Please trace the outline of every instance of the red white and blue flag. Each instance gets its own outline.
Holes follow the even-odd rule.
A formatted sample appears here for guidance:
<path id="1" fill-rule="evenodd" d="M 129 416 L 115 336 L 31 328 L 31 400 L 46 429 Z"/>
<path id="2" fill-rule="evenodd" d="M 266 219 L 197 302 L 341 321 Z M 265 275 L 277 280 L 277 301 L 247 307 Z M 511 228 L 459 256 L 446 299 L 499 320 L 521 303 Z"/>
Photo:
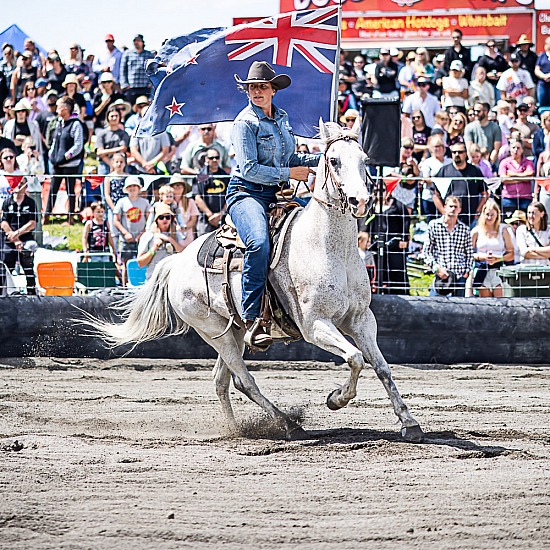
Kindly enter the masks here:
<path id="1" fill-rule="evenodd" d="M 233 120 L 247 104 L 247 98 L 238 88 L 234 78 L 235 73 L 245 80 L 252 61 L 268 61 L 278 74 L 285 73 L 292 77 L 292 86 L 276 93 L 274 103 L 288 112 L 295 134 L 312 138 L 317 132 L 319 117 L 331 121 L 334 99 L 334 80 L 337 69 L 339 19 L 338 6 L 283 14 L 227 29 L 204 29 L 187 37 L 176 39 L 187 45 L 169 56 L 166 73 L 160 70 L 150 78 L 157 85 L 153 102 L 139 128 L 137 136 L 161 133 L 170 124 L 197 124 Z"/>

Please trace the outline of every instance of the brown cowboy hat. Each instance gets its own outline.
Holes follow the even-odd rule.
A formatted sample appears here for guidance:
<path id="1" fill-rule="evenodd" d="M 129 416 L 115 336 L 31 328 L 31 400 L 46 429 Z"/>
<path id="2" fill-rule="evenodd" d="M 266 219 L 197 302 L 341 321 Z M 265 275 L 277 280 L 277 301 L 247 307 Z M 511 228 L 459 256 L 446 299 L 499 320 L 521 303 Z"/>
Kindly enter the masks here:
<path id="1" fill-rule="evenodd" d="M 246 80 L 242 80 L 236 73 L 234 76 L 235 80 L 241 85 L 245 85 L 253 83 L 266 82 L 270 83 L 277 89 L 284 89 L 291 85 L 291 78 L 285 74 L 277 75 L 269 63 L 261 61 L 254 61 L 249 70 Z"/>
<path id="2" fill-rule="evenodd" d="M 519 38 L 517 43 L 515 44 L 518 46 L 525 44 L 533 45 L 533 41 L 532 43 L 528 38 L 526 34 L 522 34 Z"/>

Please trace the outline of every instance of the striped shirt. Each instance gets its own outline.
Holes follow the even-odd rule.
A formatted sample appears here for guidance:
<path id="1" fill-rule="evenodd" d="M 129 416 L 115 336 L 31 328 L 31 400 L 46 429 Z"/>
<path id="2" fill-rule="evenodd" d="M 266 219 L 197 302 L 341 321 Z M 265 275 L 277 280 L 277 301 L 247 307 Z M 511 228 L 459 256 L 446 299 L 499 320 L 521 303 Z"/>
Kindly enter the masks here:
<path id="1" fill-rule="evenodd" d="M 150 87 L 151 83 L 146 73 L 145 68 L 146 61 L 154 58 L 153 53 L 147 50 L 143 50 L 139 53 L 135 50 L 126 50 L 122 56 L 120 67 L 120 85 L 123 90 L 128 87 L 133 88 L 141 88 Z"/>
<path id="2" fill-rule="evenodd" d="M 425 263 L 435 272 L 441 267 L 454 272 L 459 277 L 471 270 L 473 262 L 473 251 L 471 235 L 469 230 L 463 222 L 458 221 L 450 233 L 448 229 L 443 217 L 430 221 L 428 228 L 428 240 L 424 248 Z"/>

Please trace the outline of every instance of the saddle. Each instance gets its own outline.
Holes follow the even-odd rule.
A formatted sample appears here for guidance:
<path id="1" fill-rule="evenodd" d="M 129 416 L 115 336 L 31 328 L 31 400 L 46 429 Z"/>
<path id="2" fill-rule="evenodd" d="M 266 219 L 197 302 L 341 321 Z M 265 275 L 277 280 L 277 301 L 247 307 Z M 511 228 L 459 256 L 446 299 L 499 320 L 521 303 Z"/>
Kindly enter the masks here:
<path id="1" fill-rule="evenodd" d="M 285 307 L 286 299 L 278 296 L 273 285 L 270 281 L 270 274 L 279 261 L 284 240 L 291 222 L 302 208 L 297 202 L 291 201 L 277 202 L 267 213 L 271 248 L 270 263 L 266 285 L 262 303 L 262 321 L 267 324 L 271 324 L 271 332 L 274 340 L 281 340 L 287 343 L 301 339 L 302 335 Z M 222 336 L 233 326 L 244 330 L 245 324 L 239 314 L 231 293 L 230 272 L 242 272 L 245 247 L 231 218 L 227 214 L 224 225 L 209 235 L 201 246 L 197 257 L 198 263 L 202 266 L 207 286 L 208 303 L 210 303 L 208 287 L 208 273 L 223 273 L 222 292 L 230 317 L 227 327 L 217 338 Z"/>

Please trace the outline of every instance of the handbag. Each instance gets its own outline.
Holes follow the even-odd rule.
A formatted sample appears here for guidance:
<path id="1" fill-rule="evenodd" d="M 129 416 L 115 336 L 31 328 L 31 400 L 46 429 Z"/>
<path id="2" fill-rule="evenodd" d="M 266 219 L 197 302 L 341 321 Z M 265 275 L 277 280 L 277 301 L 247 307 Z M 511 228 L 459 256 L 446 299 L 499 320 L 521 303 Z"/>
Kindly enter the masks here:
<path id="1" fill-rule="evenodd" d="M 434 282 L 434 288 L 438 295 L 446 296 L 452 293 L 456 290 L 456 282 L 457 278 L 456 274 L 452 271 L 448 271 L 448 277 L 444 279 L 440 277 L 436 274 Z"/>

